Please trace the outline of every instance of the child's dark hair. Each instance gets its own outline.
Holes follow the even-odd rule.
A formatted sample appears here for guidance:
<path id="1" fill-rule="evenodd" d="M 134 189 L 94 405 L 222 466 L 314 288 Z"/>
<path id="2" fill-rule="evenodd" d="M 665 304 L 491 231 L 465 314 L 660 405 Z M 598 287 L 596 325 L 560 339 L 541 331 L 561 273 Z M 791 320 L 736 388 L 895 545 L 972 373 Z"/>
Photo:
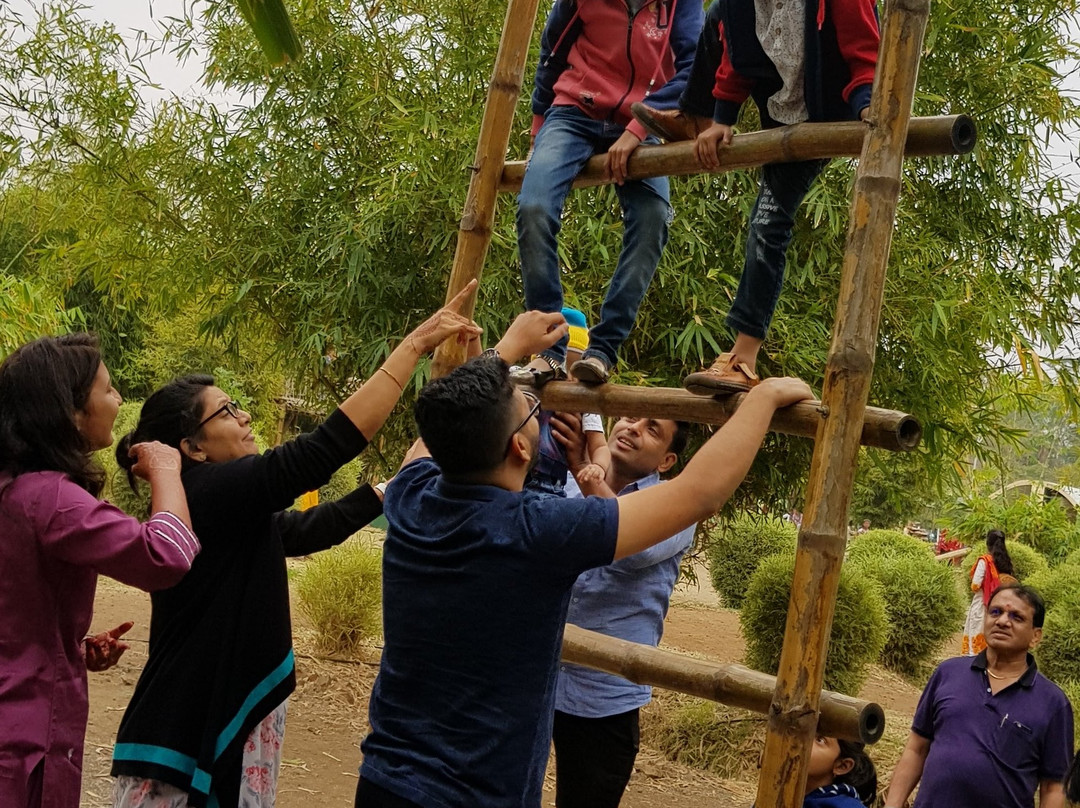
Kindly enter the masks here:
<path id="1" fill-rule="evenodd" d="M 140 442 L 155 441 L 171 446 L 179 451 L 183 440 L 195 436 L 202 417 L 202 397 L 205 389 L 214 385 L 214 377 L 202 374 L 195 374 L 178 378 L 153 392 L 143 404 L 138 422 L 134 430 L 119 440 L 115 452 L 118 465 L 127 472 L 129 484 L 134 490 L 136 485 L 134 476 L 131 471 L 134 461 L 129 455 L 130 446 Z M 191 462 L 181 451 L 182 464 L 186 465 Z"/>
<path id="2" fill-rule="evenodd" d="M 75 483 L 96 497 L 104 487 L 104 472 L 93 460 L 88 446 L 75 421 L 76 412 L 85 408 L 102 360 L 97 338 L 85 332 L 55 337 L 44 337 L 19 347 L 0 364 L 0 467 L 14 475 L 37 471 L 56 471 L 64 473 Z"/>
<path id="3" fill-rule="evenodd" d="M 865 744 L 858 742 L 838 739 L 840 759 L 848 758 L 853 760 L 854 765 L 851 770 L 844 774 L 835 776 L 834 784 L 846 784 L 855 789 L 861 802 L 868 807 L 873 805 L 877 795 L 877 778 L 876 769 L 873 762 L 865 752 Z"/>
<path id="4" fill-rule="evenodd" d="M 481 357 L 465 363 L 444 376 L 429 382 L 421 391 L 414 406 L 414 414 L 420 436 L 444 475 L 450 478 L 468 478 L 494 469 L 506 455 L 507 443 L 515 414 L 512 405 L 514 390 L 506 364 L 501 359 Z"/>

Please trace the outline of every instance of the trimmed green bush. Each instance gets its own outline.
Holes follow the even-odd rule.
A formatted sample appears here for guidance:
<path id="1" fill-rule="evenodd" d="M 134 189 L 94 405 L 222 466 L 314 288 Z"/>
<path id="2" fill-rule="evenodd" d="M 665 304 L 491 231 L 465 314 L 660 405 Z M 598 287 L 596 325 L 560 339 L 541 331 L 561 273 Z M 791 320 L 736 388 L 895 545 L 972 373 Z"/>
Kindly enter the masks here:
<path id="1" fill-rule="evenodd" d="M 967 605 L 957 586 L 954 571 L 926 554 L 908 555 L 857 556 L 848 562 L 853 570 L 876 581 L 883 592 L 887 619 L 887 638 L 879 661 L 886 667 L 909 676 L 917 676 L 925 672 L 934 655 L 962 625 Z"/>
<path id="2" fill-rule="evenodd" d="M 300 609 L 311 621 L 317 633 L 317 643 L 323 650 L 333 653 L 350 653 L 365 641 L 379 636 L 381 629 L 381 550 L 361 538 L 353 537 L 340 546 L 319 554 L 308 560 L 295 579 Z"/>
<path id="3" fill-rule="evenodd" d="M 1062 689 L 1072 705 L 1074 715 L 1074 748 L 1080 748 L 1080 721 L 1075 720 L 1080 714 L 1080 678 L 1073 678 L 1072 679 L 1056 682 Z M 1080 677 L 1080 672 L 1075 675 Z"/>
<path id="4" fill-rule="evenodd" d="M 1064 562 L 1065 564 L 1069 564 L 1077 566 L 1080 566 L 1080 548 L 1071 552 L 1066 558 Z"/>
<path id="5" fill-rule="evenodd" d="M 1034 549 L 1018 542 L 1008 542 L 1006 546 L 1013 563 L 1016 575 L 1020 581 L 1025 582 L 1032 576 L 1050 569 L 1047 559 Z M 980 541 L 972 546 L 971 551 L 964 558 L 962 569 L 965 586 L 970 580 L 971 570 L 980 556 L 987 553 L 986 541 Z"/>
<path id="6" fill-rule="evenodd" d="M 732 608 L 741 608 L 750 579 L 762 560 L 778 553 L 790 553 L 794 551 L 797 540 L 797 528 L 790 522 L 755 514 L 744 514 L 721 526 L 712 536 L 707 550 L 709 561 L 710 576 L 714 588 L 725 605 Z"/>
<path id="7" fill-rule="evenodd" d="M 1039 591 L 1043 598 L 1048 609 L 1052 608 L 1055 604 L 1073 594 L 1080 592 L 1080 564 L 1074 564 L 1066 562 L 1056 567 L 1034 574 L 1024 582 Z M 1076 673 L 1080 677 L 1080 670 Z"/>
<path id="8" fill-rule="evenodd" d="M 1065 592 L 1047 612 L 1043 630 L 1043 636 L 1035 651 L 1040 671 L 1053 681 L 1059 682 L 1077 678 L 1080 667 L 1080 590 L 1075 588 L 1071 591 Z"/>
<path id="9" fill-rule="evenodd" d="M 875 529 L 854 537 L 849 544 L 847 551 L 847 560 L 852 561 L 883 558 L 908 557 L 919 559 L 933 559 L 934 553 L 931 544 L 898 531 Z"/>
<path id="10" fill-rule="evenodd" d="M 825 671 L 825 688 L 856 695 L 867 674 L 867 666 L 878 659 L 886 642 L 887 630 L 885 603 L 879 586 L 873 579 L 845 565 L 841 573 Z M 764 558 L 750 581 L 740 615 L 740 624 L 747 644 L 745 661 L 748 666 L 774 675 L 778 668 L 795 563 L 793 553 Z"/>

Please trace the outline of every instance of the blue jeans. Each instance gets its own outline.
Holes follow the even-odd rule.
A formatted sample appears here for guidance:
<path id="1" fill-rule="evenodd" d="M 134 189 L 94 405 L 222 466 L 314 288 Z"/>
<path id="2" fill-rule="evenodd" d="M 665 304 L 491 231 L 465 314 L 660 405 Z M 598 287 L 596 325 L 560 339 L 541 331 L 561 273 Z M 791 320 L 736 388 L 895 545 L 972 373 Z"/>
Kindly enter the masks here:
<path id="1" fill-rule="evenodd" d="M 786 261 L 786 252 L 793 235 L 794 216 L 814 181 L 829 161 L 822 160 L 763 165 L 759 193 L 751 214 L 749 231 L 746 244 L 744 268 L 734 301 L 726 319 L 727 324 L 741 333 L 760 339 L 765 338 L 781 291 Z"/>
<path id="2" fill-rule="evenodd" d="M 573 106 L 551 106 L 537 135 L 518 199 L 517 230 L 526 308 L 550 312 L 561 311 L 563 300 L 557 245 L 563 207 L 573 181 L 587 160 L 595 154 L 605 152 L 625 130 L 615 122 L 592 119 Z M 589 346 L 583 355 L 598 355 L 614 368 L 619 349 L 632 328 L 638 310 L 656 270 L 665 245 L 672 216 L 667 177 L 628 181 L 615 188 L 623 210 L 624 235 L 621 252 L 603 304 L 599 321 L 590 329 Z M 561 362 L 565 360 L 566 337 L 544 353 Z"/>

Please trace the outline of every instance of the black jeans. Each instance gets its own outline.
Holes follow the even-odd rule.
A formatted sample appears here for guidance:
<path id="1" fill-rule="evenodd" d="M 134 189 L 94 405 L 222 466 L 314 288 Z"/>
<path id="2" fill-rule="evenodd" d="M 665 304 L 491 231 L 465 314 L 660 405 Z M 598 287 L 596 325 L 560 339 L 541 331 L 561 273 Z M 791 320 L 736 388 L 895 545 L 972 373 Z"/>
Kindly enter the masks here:
<path id="1" fill-rule="evenodd" d="M 556 808 L 617 808 L 630 777 L 639 747 L 639 710 L 635 708 L 631 711 L 603 718 L 583 718 L 556 711 L 554 716 L 553 735 L 556 757 Z"/>
<path id="2" fill-rule="evenodd" d="M 360 777 L 355 797 L 355 808 L 424 808 L 418 804 L 400 797 Z"/>
<path id="3" fill-rule="evenodd" d="M 715 101 L 712 95 L 716 74 L 722 59 L 723 47 L 719 37 L 719 24 L 721 20 L 722 1 L 716 0 L 709 5 L 696 48 L 694 59 L 684 90 L 679 101 L 679 106 L 684 112 L 713 119 Z"/>

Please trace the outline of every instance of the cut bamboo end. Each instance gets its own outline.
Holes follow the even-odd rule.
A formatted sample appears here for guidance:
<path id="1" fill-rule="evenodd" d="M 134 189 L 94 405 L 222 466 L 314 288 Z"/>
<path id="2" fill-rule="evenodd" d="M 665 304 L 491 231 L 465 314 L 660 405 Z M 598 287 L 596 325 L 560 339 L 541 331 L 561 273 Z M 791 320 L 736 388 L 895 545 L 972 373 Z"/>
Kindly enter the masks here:
<path id="1" fill-rule="evenodd" d="M 797 161 L 835 157 L 859 157 L 868 127 L 863 122 L 805 123 L 737 135 L 733 139 L 731 145 L 719 149 L 720 166 L 718 172 L 756 167 L 768 163 Z M 906 157 L 919 157 L 966 154 L 973 149 L 977 140 L 977 126 L 968 115 L 922 117 L 911 119 L 906 142 Z M 706 173 L 695 155 L 692 141 L 645 147 L 635 150 L 628 163 L 628 179 Z M 609 183 L 605 154 L 590 159 L 574 182 L 574 187 L 590 187 Z M 514 161 L 505 163 L 498 188 L 503 191 L 519 191 L 527 161 Z"/>
<path id="2" fill-rule="evenodd" d="M 775 677 L 737 664 L 725 664 L 687 657 L 672 652 L 611 637 L 568 624 L 564 635 L 562 657 L 564 661 L 611 673 L 638 684 L 662 687 L 763 714 L 770 713 L 776 682 Z M 885 723 L 884 712 L 879 705 L 830 691 L 821 691 L 818 730 L 825 735 L 873 744 L 883 736 Z"/>
<path id="3" fill-rule="evenodd" d="M 570 412 L 593 412 L 608 416 L 645 416 L 719 425 L 730 419 L 745 398 L 745 393 L 715 398 L 695 395 L 686 390 L 674 388 L 654 388 L 615 384 L 587 385 L 574 382 L 550 382 L 539 390 L 541 401 L 545 409 Z M 913 451 L 921 441 L 922 429 L 917 419 L 907 413 L 867 406 L 862 432 L 862 445 L 892 451 Z M 828 416 L 819 401 L 806 401 L 775 411 L 769 430 L 784 434 L 814 438 L 821 420 Z"/>

